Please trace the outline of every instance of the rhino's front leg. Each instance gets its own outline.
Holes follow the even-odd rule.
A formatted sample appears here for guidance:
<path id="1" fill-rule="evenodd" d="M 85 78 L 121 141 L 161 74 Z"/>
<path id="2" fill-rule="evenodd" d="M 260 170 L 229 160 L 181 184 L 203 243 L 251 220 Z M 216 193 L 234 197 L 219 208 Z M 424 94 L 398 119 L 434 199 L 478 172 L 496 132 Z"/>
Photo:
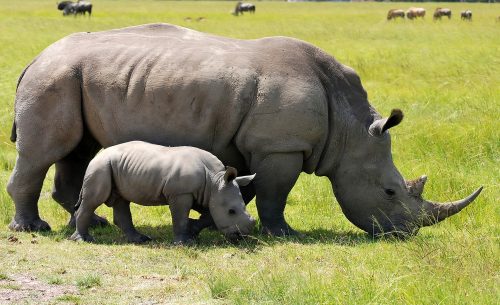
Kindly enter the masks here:
<path id="1" fill-rule="evenodd" d="M 193 237 L 191 238 L 196 238 L 199 234 L 204 228 L 211 227 L 215 228 L 215 224 L 211 215 L 209 211 L 205 211 L 200 215 L 199 219 L 189 219 L 188 227 L 190 235 Z"/>
<path id="2" fill-rule="evenodd" d="M 123 199 L 116 199 L 113 205 L 113 221 L 122 231 L 126 235 L 128 242 L 135 243 L 144 243 L 152 240 L 151 238 L 138 232 L 133 224 L 132 217 L 130 210 L 130 202 Z"/>
<path id="3" fill-rule="evenodd" d="M 173 242 L 176 246 L 177 245 L 189 244 L 193 242 L 193 239 L 189 229 L 189 213 L 193 205 L 193 196 L 190 194 L 182 194 L 175 197 L 169 203 L 169 207 L 172 215 L 173 233 L 174 237 Z"/>
<path id="4" fill-rule="evenodd" d="M 303 161 L 303 152 L 296 153 L 276 153 L 267 155 L 260 158 L 255 158 L 251 166 L 252 172 L 256 173 L 256 177 L 253 181 L 256 193 L 256 201 L 258 212 L 262 227 L 263 232 L 271 235 L 278 236 L 296 235 L 297 233 L 286 222 L 284 216 L 284 211 L 288 194 L 296 182 L 302 169 Z"/>

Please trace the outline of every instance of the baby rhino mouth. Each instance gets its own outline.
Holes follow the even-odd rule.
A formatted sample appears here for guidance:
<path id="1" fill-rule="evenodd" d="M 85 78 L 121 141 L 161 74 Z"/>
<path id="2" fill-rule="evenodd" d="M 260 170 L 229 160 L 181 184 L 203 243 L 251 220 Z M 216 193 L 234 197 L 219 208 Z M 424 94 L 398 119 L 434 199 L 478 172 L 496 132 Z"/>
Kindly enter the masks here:
<path id="1" fill-rule="evenodd" d="M 236 240 L 240 239 L 246 235 L 250 234 L 253 229 L 255 225 L 255 221 L 254 219 L 250 219 L 249 223 L 245 225 L 241 226 L 242 225 L 233 225 L 222 228 L 221 229 L 221 230 L 228 239 L 232 240 Z"/>

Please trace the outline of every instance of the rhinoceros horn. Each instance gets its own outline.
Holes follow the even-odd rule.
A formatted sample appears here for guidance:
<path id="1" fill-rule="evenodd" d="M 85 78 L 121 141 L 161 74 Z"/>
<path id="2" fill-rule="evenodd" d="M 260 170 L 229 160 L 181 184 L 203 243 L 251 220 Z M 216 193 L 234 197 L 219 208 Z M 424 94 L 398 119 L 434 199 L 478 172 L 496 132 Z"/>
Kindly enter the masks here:
<path id="1" fill-rule="evenodd" d="M 456 201 L 442 204 L 436 203 L 429 201 L 424 200 L 423 206 L 425 215 L 422 220 L 422 226 L 429 226 L 437 223 L 457 213 L 474 201 L 477 196 L 481 193 L 483 187 L 481 187 L 467 197 L 463 199 Z"/>

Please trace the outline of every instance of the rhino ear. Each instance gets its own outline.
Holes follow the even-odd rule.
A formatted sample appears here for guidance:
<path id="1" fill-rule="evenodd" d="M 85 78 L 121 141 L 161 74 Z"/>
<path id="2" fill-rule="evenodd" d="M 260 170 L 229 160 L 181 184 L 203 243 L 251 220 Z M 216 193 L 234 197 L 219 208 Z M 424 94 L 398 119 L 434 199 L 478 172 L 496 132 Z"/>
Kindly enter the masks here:
<path id="1" fill-rule="evenodd" d="M 246 186 L 254 179 L 256 174 L 252 174 L 254 175 L 243 176 L 237 177 L 235 180 L 236 183 L 240 186 Z"/>
<path id="2" fill-rule="evenodd" d="M 369 133 L 374 136 L 379 136 L 383 134 L 388 129 L 397 125 L 402 121 L 403 117 L 403 112 L 399 109 L 393 109 L 391 112 L 390 116 L 387 118 L 380 119 L 376 120 L 370 125 L 369 129 Z"/>
<path id="3" fill-rule="evenodd" d="M 237 171 L 235 168 L 228 166 L 226 166 L 226 170 L 224 176 L 224 181 L 227 183 L 231 182 L 233 180 L 237 177 Z"/>

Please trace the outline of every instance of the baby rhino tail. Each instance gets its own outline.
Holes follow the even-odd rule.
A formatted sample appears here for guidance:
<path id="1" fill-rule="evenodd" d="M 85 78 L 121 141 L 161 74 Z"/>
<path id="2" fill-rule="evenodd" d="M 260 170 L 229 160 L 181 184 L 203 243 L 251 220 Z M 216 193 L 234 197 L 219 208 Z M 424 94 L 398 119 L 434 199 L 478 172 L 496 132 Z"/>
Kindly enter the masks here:
<path id="1" fill-rule="evenodd" d="M 10 139 L 12 143 L 16 142 L 17 139 L 16 124 L 15 120 L 14 120 L 12 128 L 11 133 Z"/>
<path id="2" fill-rule="evenodd" d="M 84 192 L 80 191 L 78 200 L 76 204 L 75 205 L 74 209 L 76 212 L 79 208 L 81 204 L 82 200 L 82 193 Z"/>

